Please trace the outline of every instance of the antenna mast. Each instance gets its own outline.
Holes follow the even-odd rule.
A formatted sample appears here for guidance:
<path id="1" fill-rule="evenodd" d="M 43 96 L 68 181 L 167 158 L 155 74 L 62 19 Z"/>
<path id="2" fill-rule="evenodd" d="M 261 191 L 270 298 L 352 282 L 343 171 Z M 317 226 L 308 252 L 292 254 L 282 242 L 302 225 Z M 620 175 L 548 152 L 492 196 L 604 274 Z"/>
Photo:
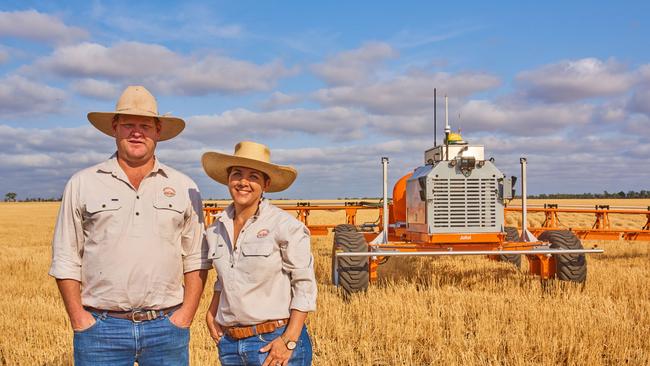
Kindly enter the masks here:
<path id="1" fill-rule="evenodd" d="M 437 117 L 436 113 L 437 109 L 436 103 L 437 99 L 436 92 L 436 88 L 434 88 L 434 108 L 433 112 L 434 116 L 434 147 L 438 146 L 437 145 Z"/>
<path id="2" fill-rule="evenodd" d="M 449 137 L 451 129 L 450 128 L 448 120 L 448 98 L 446 94 L 445 96 L 445 145 L 446 149 L 445 156 L 445 160 L 449 160 Z"/>

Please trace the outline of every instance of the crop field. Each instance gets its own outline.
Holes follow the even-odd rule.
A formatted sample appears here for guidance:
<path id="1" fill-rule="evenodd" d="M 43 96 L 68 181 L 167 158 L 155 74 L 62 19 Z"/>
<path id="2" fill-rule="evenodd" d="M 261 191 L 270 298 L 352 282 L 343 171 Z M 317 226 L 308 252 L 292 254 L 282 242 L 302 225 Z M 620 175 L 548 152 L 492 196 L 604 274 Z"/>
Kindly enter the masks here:
<path id="1" fill-rule="evenodd" d="M 319 289 L 318 311 L 308 317 L 308 327 L 313 337 L 314 365 L 649 365 L 650 359 L 650 243 L 639 241 L 585 241 L 584 246 L 605 248 L 605 254 L 588 255 L 588 278 L 585 286 L 562 286 L 552 283 L 542 287 L 538 278 L 526 274 L 527 264 L 524 259 L 521 271 L 506 263 L 491 261 L 481 257 L 431 258 L 393 258 L 379 268 L 379 282 L 371 285 L 369 291 L 345 301 L 331 284 L 330 272 L 332 235 L 311 238 Z M 72 332 L 54 280 L 47 275 L 51 254 L 50 243 L 59 203 L 0 203 L 0 293 L 0 365 L 72 365 Z M 199 311 L 192 327 L 190 352 L 192 365 L 218 365 L 216 347 L 208 335 L 203 319 L 211 294 L 215 271 L 211 271 Z M 648 207 L 650 200 L 609 200 L 564 202 L 560 204 L 632 206 Z M 564 225 L 590 227 L 595 217 L 561 213 L 560 220 Z M 647 219 L 642 216 L 612 217 L 612 226 L 640 228 Z M 311 212 L 310 223 L 343 222 L 344 214 L 330 212 Z M 358 222 L 373 221 L 377 218 L 377 211 L 361 211 L 358 216 Z M 541 215 L 531 214 L 528 223 L 537 227 L 544 220 Z M 506 221 L 513 226 L 520 221 L 520 217 L 509 215 Z"/>

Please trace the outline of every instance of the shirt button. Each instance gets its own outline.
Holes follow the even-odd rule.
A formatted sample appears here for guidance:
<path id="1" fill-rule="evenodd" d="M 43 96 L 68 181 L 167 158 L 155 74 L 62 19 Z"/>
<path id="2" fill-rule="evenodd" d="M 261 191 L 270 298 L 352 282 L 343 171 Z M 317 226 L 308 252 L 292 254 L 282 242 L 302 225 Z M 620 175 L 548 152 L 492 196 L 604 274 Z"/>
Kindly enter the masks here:
<path id="1" fill-rule="evenodd" d="M 136 199 L 139 199 L 140 198 L 138 194 L 136 197 Z"/>
<path id="2" fill-rule="evenodd" d="M 139 212 L 134 213 L 137 215 L 135 216 L 139 216 Z"/>
<path id="3" fill-rule="evenodd" d="M 172 206 L 172 204 L 169 204 L 170 209 Z"/>
<path id="4" fill-rule="evenodd" d="M 105 208 L 107 206 L 104 204 L 102 204 L 102 208 Z"/>

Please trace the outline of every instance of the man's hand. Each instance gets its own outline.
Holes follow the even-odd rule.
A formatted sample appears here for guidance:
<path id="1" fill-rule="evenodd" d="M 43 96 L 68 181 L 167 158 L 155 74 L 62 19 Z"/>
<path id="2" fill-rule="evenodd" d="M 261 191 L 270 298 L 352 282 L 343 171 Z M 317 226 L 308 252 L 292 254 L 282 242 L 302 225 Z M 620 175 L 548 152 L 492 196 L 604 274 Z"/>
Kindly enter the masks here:
<path id="1" fill-rule="evenodd" d="M 182 306 L 172 314 L 169 318 L 170 322 L 174 325 L 178 327 L 188 329 L 191 325 L 193 320 L 194 312 L 184 311 L 184 306 Z"/>
<path id="2" fill-rule="evenodd" d="M 83 331 L 89 328 L 94 325 L 96 321 L 92 314 L 85 310 L 81 310 L 73 316 L 70 316 L 71 325 L 74 331 Z"/>
<path id="3" fill-rule="evenodd" d="M 216 342 L 214 343 L 218 343 L 223 335 L 223 331 L 221 327 L 216 321 L 214 316 L 208 311 L 207 313 L 206 311 L 206 322 L 211 338 Z"/>
<path id="4" fill-rule="evenodd" d="M 293 351 L 288 349 L 285 344 L 281 337 L 278 337 L 262 348 L 260 350 L 261 353 L 269 352 L 269 354 L 265 360 L 262 366 L 286 366 L 293 352 Z"/>

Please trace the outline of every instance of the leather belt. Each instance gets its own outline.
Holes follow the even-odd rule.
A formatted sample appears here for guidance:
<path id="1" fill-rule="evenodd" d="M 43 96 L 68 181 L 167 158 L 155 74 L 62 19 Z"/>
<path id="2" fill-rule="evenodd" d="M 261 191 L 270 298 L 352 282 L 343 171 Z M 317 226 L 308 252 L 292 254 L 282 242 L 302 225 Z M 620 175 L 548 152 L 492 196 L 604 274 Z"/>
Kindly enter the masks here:
<path id="1" fill-rule="evenodd" d="M 270 333 L 283 326 L 287 325 L 290 319 L 280 319 L 278 320 L 274 320 L 250 326 L 239 326 L 225 327 L 224 330 L 231 338 L 237 340 L 250 337 L 256 335 Z"/>
<path id="2" fill-rule="evenodd" d="M 104 310 L 91 307 L 84 307 L 87 311 L 105 314 L 110 317 L 130 320 L 135 323 L 139 323 L 143 321 L 148 321 L 153 320 L 166 315 L 180 308 L 182 304 L 179 304 L 171 307 L 158 310 L 136 309 L 124 311 L 118 311 Z"/>

